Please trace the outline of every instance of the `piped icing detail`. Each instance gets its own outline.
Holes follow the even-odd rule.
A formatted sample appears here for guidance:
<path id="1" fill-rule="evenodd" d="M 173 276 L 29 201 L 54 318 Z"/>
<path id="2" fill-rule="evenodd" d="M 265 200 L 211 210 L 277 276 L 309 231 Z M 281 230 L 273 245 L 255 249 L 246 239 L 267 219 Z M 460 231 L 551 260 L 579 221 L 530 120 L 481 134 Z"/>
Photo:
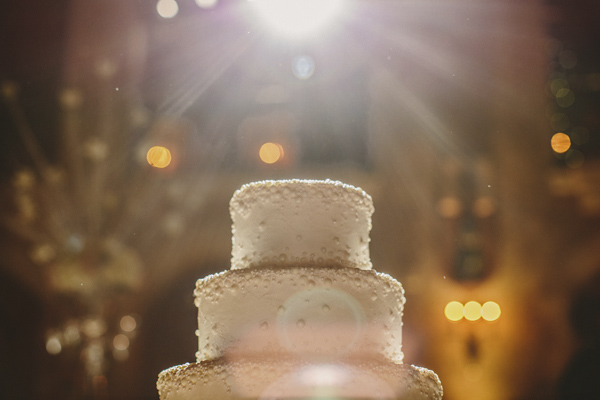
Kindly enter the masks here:
<path id="1" fill-rule="evenodd" d="M 263 181 L 246 184 L 235 192 L 230 202 L 230 210 L 232 221 L 232 248 L 231 269 L 241 269 L 267 266 L 274 267 L 284 267 L 309 264 L 327 266 L 344 266 L 367 270 L 372 268 L 369 251 L 371 219 L 374 210 L 372 198 L 361 189 L 338 181 L 326 180 L 282 180 L 280 181 Z"/>

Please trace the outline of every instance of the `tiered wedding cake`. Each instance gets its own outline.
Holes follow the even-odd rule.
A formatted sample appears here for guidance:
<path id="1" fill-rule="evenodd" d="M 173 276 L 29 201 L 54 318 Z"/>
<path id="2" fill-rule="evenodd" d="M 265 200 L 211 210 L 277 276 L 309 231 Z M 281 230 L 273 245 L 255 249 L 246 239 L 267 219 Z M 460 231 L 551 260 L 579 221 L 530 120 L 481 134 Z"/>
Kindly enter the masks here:
<path id="1" fill-rule="evenodd" d="M 197 335 L 199 343 L 196 363 L 172 367 L 160 373 L 157 384 L 161 400 L 210 399 L 442 399 L 442 387 L 436 374 L 426 369 L 402 364 L 402 316 L 405 299 L 402 285 L 390 276 L 372 270 L 369 253 L 369 237 L 373 207 L 371 197 L 360 189 L 339 182 L 289 180 L 259 182 L 246 185 L 235 193 L 230 204 L 233 240 L 231 269 L 196 281 L 195 303 L 199 310 Z"/>

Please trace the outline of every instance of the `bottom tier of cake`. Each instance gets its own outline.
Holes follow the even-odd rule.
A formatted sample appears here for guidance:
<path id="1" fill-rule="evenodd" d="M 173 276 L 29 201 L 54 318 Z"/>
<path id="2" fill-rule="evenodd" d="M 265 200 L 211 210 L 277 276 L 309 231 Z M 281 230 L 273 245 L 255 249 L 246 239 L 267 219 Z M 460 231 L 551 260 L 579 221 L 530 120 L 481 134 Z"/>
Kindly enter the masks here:
<path id="1" fill-rule="evenodd" d="M 441 400 L 443 389 L 436 374 L 424 368 L 375 360 L 347 360 L 323 363 L 309 360 L 291 359 L 264 359 L 258 360 L 230 360 L 222 359 L 181 365 L 170 368 L 160 373 L 157 386 L 161 400 L 202 400 L 257 399 L 264 400 L 287 399 L 324 399 L 419 400 Z"/>

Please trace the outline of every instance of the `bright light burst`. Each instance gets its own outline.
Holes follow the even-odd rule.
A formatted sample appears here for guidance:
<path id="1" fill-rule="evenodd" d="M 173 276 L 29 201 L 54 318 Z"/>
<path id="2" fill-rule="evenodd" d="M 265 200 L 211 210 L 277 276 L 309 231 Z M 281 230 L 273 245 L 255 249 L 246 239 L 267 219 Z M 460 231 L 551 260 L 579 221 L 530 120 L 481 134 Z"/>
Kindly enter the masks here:
<path id="1" fill-rule="evenodd" d="M 301 37 L 313 34 L 333 19 L 340 10 L 342 5 L 342 0 L 255 0 L 254 3 L 260 15 L 264 20 L 268 26 L 277 32 L 290 37 Z"/>
<path id="2" fill-rule="evenodd" d="M 175 0 L 159 0 L 156 6 L 157 12 L 161 17 L 167 19 L 172 18 L 176 16 L 179 10 L 179 6 Z"/>

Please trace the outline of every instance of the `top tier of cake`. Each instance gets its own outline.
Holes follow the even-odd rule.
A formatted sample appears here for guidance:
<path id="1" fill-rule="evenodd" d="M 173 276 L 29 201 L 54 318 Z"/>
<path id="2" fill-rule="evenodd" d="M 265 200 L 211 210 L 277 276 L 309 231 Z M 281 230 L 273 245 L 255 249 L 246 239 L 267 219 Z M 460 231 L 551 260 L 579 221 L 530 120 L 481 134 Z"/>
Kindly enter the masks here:
<path id="1" fill-rule="evenodd" d="M 233 223 L 232 228 L 232 250 L 231 269 L 238 269 L 269 266 L 289 266 L 310 263 L 317 266 L 344 266 L 367 270 L 372 268 L 369 252 L 369 233 L 371 229 L 371 216 L 374 210 L 371 197 L 361 189 L 336 181 L 296 180 L 254 182 L 243 186 L 233 195 L 230 204 L 230 211 Z"/>

